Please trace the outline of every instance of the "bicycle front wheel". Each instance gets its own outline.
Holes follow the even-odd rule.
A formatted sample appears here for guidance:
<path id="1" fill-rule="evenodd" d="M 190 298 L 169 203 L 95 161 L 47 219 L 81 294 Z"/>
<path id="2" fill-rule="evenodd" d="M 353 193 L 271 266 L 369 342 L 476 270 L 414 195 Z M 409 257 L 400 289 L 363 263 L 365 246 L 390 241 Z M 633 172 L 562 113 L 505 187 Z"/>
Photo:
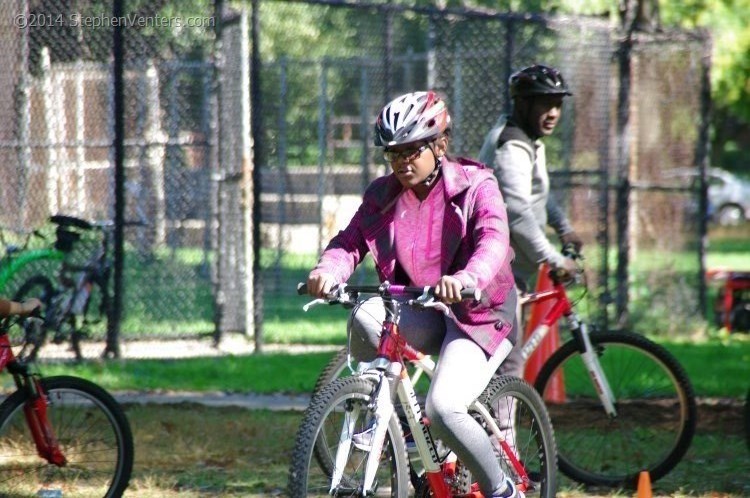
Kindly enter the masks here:
<path id="1" fill-rule="evenodd" d="M 324 471 L 315 460 L 314 449 L 320 440 L 325 440 L 329 448 L 328 453 L 335 456 L 345 422 L 351 425 L 354 434 L 365 431 L 373 416 L 375 383 L 357 376 L 341 378 L 333 382 L 314 395 L 306 412 L 297 434 L 290 468 L 288 490 L 292 498 L 307 496 L 328 496 L 331 489 L 331 470 Z M 406 497 L 408 493 L 409 471 L 403 434 L 398 417 L 394 414 L 389 421 L 386 438 L 380 458 L 371 496 L 386 497 Z M 335 496 L 361 496 L 365 466 L 370 453 L 352 445 L 348 453 L 345 464 L 341 470 L 343 475 L 339 483 L 331 494 Z"/>
<path id="2" fill-rule="evenodd" d="M 555 498 L 557 486 L 557 453 L 555 439 L 555 433 L 544 403 L 538 392 L 524 380 L 509 376 L 496 376 L 477 400 L 484 405 L 492 416 L 502 433 L 503 437 L 508 444 L 507 448 L 513 452 L 513 456 L 522 467 L 526 475 L 521 474 L 506 450 L 502 449 L 493 436 L 499 463 L 503 471 L 527 497 Z M 480 414 L 475 414 L 476 419 L 481 420 Z"/>
<path id="3" fill-rule="evenodd" d="M 53 496 L 78 497 L 120 497 L 128 484 L 132 469 L 134 454 L 132 435 L 128 421 L 122 409 L 108 393 L 93 383 L 76 377 L 61 376 L 42 379 L 42 385 L 48 397 L 47 416 L 53 432 L 67 461 L 66 465 L 57 467 L 39 456 L 27 425 L 23 407 L 30 400 L 26 391 L 16 391 L 0 405 L 0 496 L 24 497 Z"/>
<path id="4" fill-rule="evenodd" d="M 599 332 L 591 334 L 590 339 L 614 398 L 616 414 L 612 417 L 606 413 L 582 359 L 581 352 L 575 340 L 566 343 L 548 359 L 538 375 L 535 386 L 545 399 L 555 429 L 560 469 L 571 478 L 584 484 L 635 487 L 641 471 L 648 471 L 652 481 L 661 478 L 676 466 L 689 447 L 695 430 L 697 410 L 693 390 L 686 373 L 677 361 L 666 349 L 642 336 L 626 332 Z"/>

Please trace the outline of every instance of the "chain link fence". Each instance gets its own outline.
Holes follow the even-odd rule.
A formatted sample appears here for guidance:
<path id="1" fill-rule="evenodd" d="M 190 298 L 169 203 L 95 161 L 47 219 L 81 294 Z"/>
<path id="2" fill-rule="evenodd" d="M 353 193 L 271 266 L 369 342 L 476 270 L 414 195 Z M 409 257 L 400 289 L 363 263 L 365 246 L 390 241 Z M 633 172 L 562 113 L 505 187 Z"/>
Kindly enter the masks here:
<path id="1" fill-rule="evenodd" d="M 0 55 L 4 69 L 0 79 L 0 91 L 6 104 L 0 112 L 0 225 L 7 228 L 48 230 L 48 216 L 59 213 L 91 220 L 114 219 L 117 209 L 123 209 L 124 229 L 122 312 L 116 327 L 124 340 L 146 337 L 180 337 L 214 333 L 214 292 L 212 287 L 213 217 L 212 171 L 215 166 L 214 144 L 217 131 L 215 111 L 216 88 L 213 59 L 216 22 L 211 2 L 120 2 L 121 16 L 114 16 L 115 1 L 9 0 L 0 5 Z M 115 28 L 122 31 L 124 150 L 122 185 L 115 185 L 115 135 L 113 43 Z M 99 325 L 90 331 L 94 339 L 103 339 L 107 328 Z M 2 292 L 12 296 L 14 283 Z M 117 186 L 123 194 L 120 202 L 116 197 Z M 52 245 L 52 238 L 36 245 Z M 40 270 L 54 275 L 54 267 Z"/>
<path id="2" fill-rule="evenodd" d="M 427 8 L 382 2 L 255 0 L 247 14 L 242 5 L 191 1 L 8 0 L 0 5 L 0 98 L 7 103 L 0 111 L 0 225 L 8 230 L 49 229 L 47 217 L 58 212 L 93 220 L 123 218 L 121 313 L 115 328 L 121 340 L 163 337 L 180 338 L 262 330 L 264 317 L 275 320 L 289 310 L 283 306 L 329 239 L 348 222 L 367 183 L 387 171 L 372 141 L 372 124 L 382 104 L 403 92 L 433 88 L 446 98 L 454 120 L 452 154 L 476 157 L 486 133 L 500 114 L 509 110 L 506 81 L 513 70 L 538 61 L 560 67 L 573 90 L 556 133 L 546 140 L 553 187 L 587 244 L 588 265 L 599 302 L 594 312 L 603 320 L 655 324 L 669 331 L 691 319 L 702 306 L 702 239 L 705 235 L 705 183 L 687 186 L 672 169 L 701 170 L 706 160 L 708 96 L 709 39 L 701 33 L 667 33 L 626 37 L 604 20 Z M 122 60 L 123 111 L 115 116 L 115 59 Z M 115 122 L 124 122 L 123 160 L 118 174 Z M 21 274 L 2 291 L 9 296 L 25 275 Z M 121 29 L 123 46 L 114 47 L 115 29 Z M 42 248 L 52 242 L 34 237 L 32 247 Z M 107 330 L 98 326 L 91 333 L 101 339 Z M 359 279 L 373 278 L 367 267 Z"/>
<path id="3" fill-rule="evenodd" d="M 268 1 L 258 2 L 260 61 L 252 69 L 261 76 L 256 101 L 262 102 L 256 135 L 264 143 L 255 160 L 263 181 L 260 198 L 262 271 L 265 293 L 280 297 L 292 295 L 296 284 L 314 263 L 318 252 L 349 220 L 366 184 L 386 170 L 372 143 L 372 126 L 381 105 L 403 92 L 434 88 L 446 99 L 453 119 L 452 153 L 476 158 L 485 135 L 499 115 L 510 108 L 506 82 L 511 72 L 538 61 L 560 68 L 575 95 L 568 100 L 555 135 L 546 139 L 553 189 L 586 242 L 589 274 L 598 298 L 596 314 L 603 323 L 616 322 L 650 332 L 672 332 L 701 315 L 703 223 L 699 223 L 700 190 L 679 185 L 667 173 L 678 166 L 701 170 L 706 158 L 707 88 L 709 38 L 702 33 L 670 33 L 627 37 L 603 19 L 482 12 L 421 7 L 372 2 L 365 5 L 330 0 Z M 288 43 L 279 45 L 273 35 L 296 23 L 307 28 L 288 32 Z"/>

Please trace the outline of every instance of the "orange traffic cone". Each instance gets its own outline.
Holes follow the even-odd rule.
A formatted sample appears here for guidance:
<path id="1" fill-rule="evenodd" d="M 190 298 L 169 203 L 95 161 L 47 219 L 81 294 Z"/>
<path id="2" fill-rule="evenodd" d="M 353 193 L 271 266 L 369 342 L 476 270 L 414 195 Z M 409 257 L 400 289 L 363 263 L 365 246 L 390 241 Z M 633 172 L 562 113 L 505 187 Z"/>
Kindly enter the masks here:
<path id="1" fill-rule="evenodd" d="M 652 488 L 651 486 L 650 475 L 648 471 L 642 471 L 639 475 L 636 498 L 653 498 Z"/>
<path id="2" fill-rule="evenodd" d="M 555 322 L 551 327 L 547 335 L 528 359 L 525 365 L 524 379 L 533 384 L 544 363 L 560 346 L 560 339 L 558 326 Z M 552 306 L 553 301 L 545 301 L 531 304 L 529 318 L 525 324 L 524 341 L 530 336 Z M 545 400 L 549 402 L 560 403 L 565 402 L 565 395 L 564 384 L 561 371 L 552 377 L 544 396 Z M 553 284 L 548 274 L 550 267 L 546 264 L 541 264 L 539 271 L 536 286 L 536 292 L 550 290 Z"/>

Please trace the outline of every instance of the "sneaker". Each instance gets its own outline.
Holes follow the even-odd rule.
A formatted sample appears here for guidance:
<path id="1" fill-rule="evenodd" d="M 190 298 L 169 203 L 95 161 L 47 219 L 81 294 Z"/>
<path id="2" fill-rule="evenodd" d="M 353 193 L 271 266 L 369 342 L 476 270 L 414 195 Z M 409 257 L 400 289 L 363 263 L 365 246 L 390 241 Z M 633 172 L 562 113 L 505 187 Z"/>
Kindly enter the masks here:
<path id="1" fill-rule="evenodd" d="M 375 428 L 373 423 L 368 428 L 352 436 L 352 442 L 356 448 L 361 451 L 368 452 L 372 449 L 372 441 L 374 436 L 374 432 Z"/>
<path id="2" fill-rule="evenodd" d="M 525 498 L 525 494 L 516 488 L 513 482 L 507 479 L 506 480 L 506 488 L 504 493 L 500 494 L 493 494 L 491 498 Z"/>

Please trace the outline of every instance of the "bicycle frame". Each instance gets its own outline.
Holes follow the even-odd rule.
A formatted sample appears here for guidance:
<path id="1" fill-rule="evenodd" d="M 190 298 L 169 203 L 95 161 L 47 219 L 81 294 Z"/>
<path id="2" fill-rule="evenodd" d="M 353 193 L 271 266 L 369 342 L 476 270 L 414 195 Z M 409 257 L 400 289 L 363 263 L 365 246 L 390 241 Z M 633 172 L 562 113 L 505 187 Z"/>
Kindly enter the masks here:
<path id="1" fill-rule="evenodd" d="M 24 414 L 39 456 L 54 465 L 61 467 L 67 465 L 67 460 L 60 447 L 47 417 L 47 408 L 48 402 L 47 397 L 40 384 L 38 377 L 30 373 L 27 365 L 18 361 L 13 352 L 7 333 L 1 333 L 0 338 L 0 372 L 6 369 L 13 376 L 17 389 L 29 390 L 31 402 L 24 406 Z"/>
<path id="2" fill-rule="evenodd" d="M 362 494 L 366 496 L 372 489 L 378 464 L 387 432 L 388 422 L 394 412 L 394 390 L 404 411 L 433 496 L 437 498 L 449 498 L 453 495 L 446 477 L 452 477 L 451 472 L 455 470 L 455 461 L 450 460 L 451 453 L 443 457 L 439 455 L 420 405 L 412 382 L 404 365 L 404 361 L 410 361 L 419 367 L 431 378 L 434 371 L 435 362 L 409 345 L 399 334 L 398 326 L 399 302 L 385 298 L 386 313 L 376 359 L 368 363 L 360 375 L 374 380 L 377 386 L 375 397 L 376 407 L 372 448 L 366 460 Z M 353 424 L 359 413 L 347 414 L 344 420 L 335 459 L 334 471 L 331 477 L 331 494 L 338 487 L 343 476 L 343 469 L 352 445 Z M 481 414 L 488 427 L 503 449 L 505 457 L 524 480 L 518 489 L 525 491 L 530 481 L 523 466 L 516 457 L 493 418 L 481 403 L 474 401 L 469 408 Z M 404 289 L 399 286 L 391 286 L 390 290 L 397 293 Z"/>
<path id="3" fill-rule="evenodd" d="M 529 358 L 549 332 L 552 326 L 563 317 L 568 321 L 573 338 L 579 346 L 582 359 L 606 413 L 611 417 L 615 417 L 617 413 L 615 406 L 616 402 L 613 392 L 598 360 L 597 353 L 593 349 L 589 336 L 587 324 L 581 321 L 575 312 L 566 292 L 565 285 L 556 278 L 552 278 L 553 286 L 551 290 L 538 292 L 529 294 L 523 299 L 522 304 L 539 303 L 554 300 L 552 306 L 529 336 L 522 346 L 521 354 L 524 362 Z"/>

